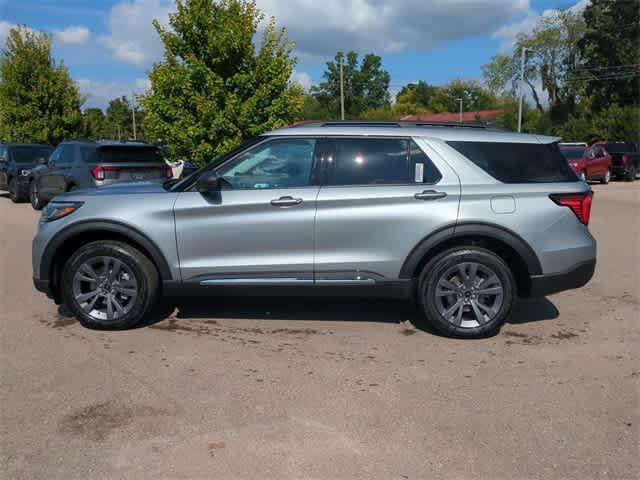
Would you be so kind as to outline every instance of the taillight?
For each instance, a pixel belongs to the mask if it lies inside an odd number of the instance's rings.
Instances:
[[[593,196],[593,192],[588,192],[584,193],[554,194],[550,194],[550,197],[556,204],[570,208],[583,225],[588,225],[590,217],[590,214]]]
[[[113,166],[109,166],[97,165],[91,169],[91,174],[95,180],[105,180],[107,177],[107,173],[112,172],[117,172],[117,167]]]
[[[629,161],[629,157],[627,155],[623,155],[622,157],[622,161],[623,163],[627,163]]]

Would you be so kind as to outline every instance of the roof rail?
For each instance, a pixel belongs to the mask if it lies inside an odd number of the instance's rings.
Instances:
[[[449,122],[427,121],[356,121],[350,120],[348,121],[306,122],[295,125],[294,128],[299,127],[359,127],[398,128],[437,127],[450,128],[482,129],[501,130],[509,130],[504,127],[488,122]]]

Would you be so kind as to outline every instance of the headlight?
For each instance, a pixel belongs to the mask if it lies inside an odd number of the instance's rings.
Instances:
[[[31,172],[31,170],[30,170],[25,169],[21,170],[21,175],[27,177],[25,176],[29,176]]]
[[[53,203],[50,203],[43,209],[41,219],[42,222],[49,222],[68,216],[74,212],[83,205],[83,202],[57,202]]]

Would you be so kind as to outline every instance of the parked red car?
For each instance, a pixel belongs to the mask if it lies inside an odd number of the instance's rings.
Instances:
[[[583,181],[599,181],[604,184],[608,184],[611,178],[612,166],[612,157],[599,143],[587,148],[573,145],[565,145],[561,144],[560,149],[571,167]]]

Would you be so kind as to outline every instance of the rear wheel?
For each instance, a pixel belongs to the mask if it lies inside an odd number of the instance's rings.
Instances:
[[[41,210],[46,204],[46,202],[42,200],[37,184],[36,180],[32,180],[29,186],[29,199],[34,210]]]
[[[631,182],[635,181],[637,174],[637,167],[635,166],[630,166],[627,173],[626,180]]]
[[[477,247],[461,247],[443,252],[432,260],[425,266],[419,279],[418,300],[429,325],[441,333],[452,337],[471,338],[484,337],[495,334],[512,312],[516,298],[516,284],[512,273],[506,263],[498,256],[488,250]]]
[[[610,182],[611,178],[611,173],[610,169],[607,169],[606,173],[605,171],[605,174],[601,180],[601,184],[607,184]]]
[[[116,330],[130,328],[139,323],[152,308],[156,300],[159,288],[159,275],[153,263],[142,253],[125,243],[109,241],[98,241],[86,245],[75,252],[65,265],[62,277],[62,293],[65,304],[69,307],[84,326],[91,328]]]

